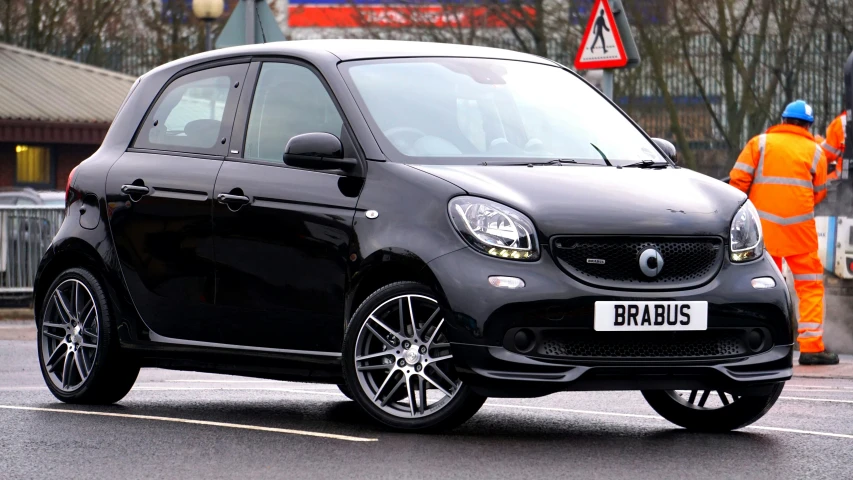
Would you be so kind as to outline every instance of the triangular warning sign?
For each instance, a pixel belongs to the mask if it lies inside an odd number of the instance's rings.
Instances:
[[[626,66],[628,60],[608,1],[602,0],[596,0],[574,63],[576,70],[618,68]]]

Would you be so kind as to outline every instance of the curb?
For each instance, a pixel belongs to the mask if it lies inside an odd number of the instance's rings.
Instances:
[[[34,318],[34,310],[27,308],[0,308],[0,321],[13,320],[30,320]]]

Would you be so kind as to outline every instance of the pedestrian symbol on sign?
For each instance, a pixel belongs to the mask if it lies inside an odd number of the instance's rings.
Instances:
[[[602,0],[597,0],[587,25],[575,62],[575,66],[578,70],[589,69],[606,69],[623,67],[629,62],[608,1]]]
[[[600,14],[594,25],[595,38],[591,47],[589,51],[594,52],[595,45],[597,44],[600,38],[602,46],[603,53],[607,53],[606,45],[603,32],[611,30],[607,27],[607,22],[605,19],[605,13],[604,9],[600,9]]]

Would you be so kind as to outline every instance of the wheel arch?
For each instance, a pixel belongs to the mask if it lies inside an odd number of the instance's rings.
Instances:
[[[58,275],[70,268],[83,268],[90,272],[102,285],[105,290],[107,290],[114,316],[120,322],[123,317],[121,305],[118,304],[117,287],[123,286],[122,278],[111,274],[108,266],[104,259],[95,247],[83,239],[72,237],[68,237],[51,247],[40,264],[33,289],[33,306],[36,320],[40,314],[47,291]]]
[[[345,309],[344,328],[348,324],[354,312],[368,296],[383,286],[400,281],[411,281],[423,284],[434,290],[440,301],[444,301],[444,296],[439,282],[425,261],[412,252],[401,248],[387,248],[373,253],[364,260],[357,271],[353,274],[350,288],[346,300]]]

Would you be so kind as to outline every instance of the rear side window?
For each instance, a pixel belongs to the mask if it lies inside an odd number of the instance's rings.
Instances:
[[[295,135],[314,132],[322,132],[329,133],[341,138],[343,121],[331,97],[318,77],[309,69],[299,65],[283,63],[267,63],[262,66],[250,111],[246,136],[244,158],[282,163],[286,144]]]
[[[224,154],[235,107],[239,96],[241,84],[247,68],[246,64],[222,66],[195,72],[180,77],[172,82],[162,93],[145,120],[137,136],[133,147],[194,153]]]

